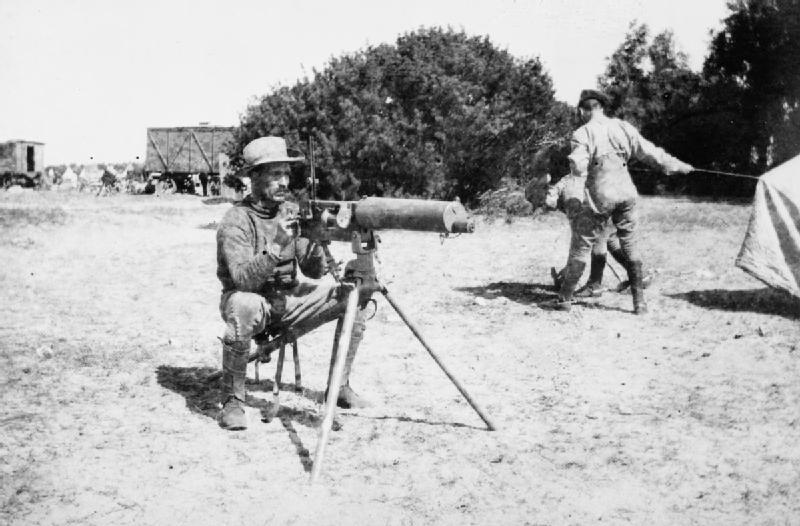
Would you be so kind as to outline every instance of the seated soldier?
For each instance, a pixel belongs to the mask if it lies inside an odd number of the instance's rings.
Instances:
[[[252,338],[271,329],[288,330],[298,336],[342,316],[346,308],[346,296],[334,282],[301,280],[298,271],[308,278],[319,279],[326,271],[325,254],[320,246],[297,234],[296,219],[285,202],[289,194],[289,163],[303,161],[303,157],[289,157],[284,139],[277,137],[262,137],[249,143],[243,150],[244,175],[251,177],[251,193],[227,211],[217,231],[217,275],[222,285],[220,312],[226,324],[222,345],[223,376],[222,381],[223,407],[219,417],[220,426],[227,429],[244,429],[247,425],[244,406],[246,400],[245,377]],[[367,404],[349,386],[349,378],[356,351],[365,329],[364,303],[362,302],[354,324],[341,387],[337,400],[339,407],[362,407]]]

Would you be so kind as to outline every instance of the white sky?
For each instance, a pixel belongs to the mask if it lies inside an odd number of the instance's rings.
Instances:
[[[398,35],[423,27],[449,26],[472,35],[488,35],[494,44],[521,58],[539,57],[552,77],[558,99],[573,102],[583,87],[594,87],[608,57],[621,42],[631,20],[648,23],[653,33],[672,28],[679,48],[688,54],[692,68],[700,69],[709,43],[709,29],[719,29],[726,14],[726,0],[533,0],[455,1],[409,0],[386,2],[362,0],[215,0],[0,0],[0,140],[23,139],[45,142],[45,164],[131,161],[144,156],[147,127],[193,125],[205,120],[215,125],[236,125],[249,102],[280,84],[289,84],[323,66],[332,57],[380,43],[394,43]]]

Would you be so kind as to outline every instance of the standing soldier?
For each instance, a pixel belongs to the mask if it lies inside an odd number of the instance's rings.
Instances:
[[[245,169],[251,180],[251,193],[226,212],[217,231],[217,275],[222,285],[220,312],[226,325],[222,343],[223,381],[223,407],[219,416],[219,424],[226,429],[244,429],[247,425],[244,409],[246,399],[245,378],[252,337],[271,329],[290,330],[298,336],[344,314],[347,300],[335,282],[300,280],[297,272],[313,279],[322,278],[326,269],[326,259],[323,249],[297,233],[296,222],[287,203],[289,175],[289,163],[305,159],[288,155],[284,139],[277,137],[263,137],[252,141],[243,150]],[[362,407],[367,404],[349,387],[349,377],[356,351],[365,329],[364,303],[356,316],[337,403],[341,407]]]
[[[609,100],[603,93],[593,90],[582,90],[577,108],[584,124],[573,133],[571,141],[572,149],[569,158],[572,175],[585,178],[584,200],[574,223],[567,267],[558,300],[548,305],[559,310],[570,310],[577,284],[585,268],[587,259],[596,240],[602,236],[610,218],[616,229],[621,247],[622,263],[628,274],[632,292],[634,312],[639,315],[647,312],[643,289],[642,263],[636,247],[636,205],[638,194],[628,171],[628,160],[634,158],[660,168],[667,174],[692,172],[694,168],[672,156],[643,137],[633,125],[621,120],[605,116],[603,111]]]

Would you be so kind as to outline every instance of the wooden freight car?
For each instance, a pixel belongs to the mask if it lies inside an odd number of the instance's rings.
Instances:
[[[148,176],[158,174],[159,180],[171,179],[180,192],[194,193],[200,189],[195,188],[197,181],[202,181],[204,187],[207,182],[214,181],[218,184],[222,165],[227,162],[226,150],[233,142],[234,127],[225,127],[200,125],[196,127],[160,127],[147,129],[147,146],[144,170]]]
[[[35,186],[37,180],[41,179],[44,169],[44,143],[24,140],[11,140],[0,144],[0,183],[4,189],[14,184],[29,187]]]

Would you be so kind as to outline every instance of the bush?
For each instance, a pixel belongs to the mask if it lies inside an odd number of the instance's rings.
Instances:
[[[506,178],[502,180],[499,188],[495,190],[489,190],[480,195],[479,200],[480,205],[477,211],[488,219],[492,220],[503,216],[507,222],[511,222],[515,216],[523,216],[530,215],[533,211],[534,207],[526,197],[526,189],[521,186],[516,180],[510,178]]]

